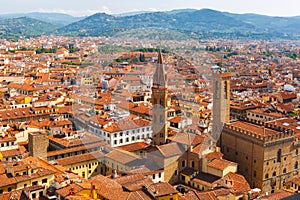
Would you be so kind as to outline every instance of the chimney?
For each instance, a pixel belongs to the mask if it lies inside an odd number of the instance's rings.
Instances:
[[[91,193],[92,199],[97,199],[97,195],[98,197],[97,192],[97,191],[95,186],[96,185],[92,184],[92,189]]]

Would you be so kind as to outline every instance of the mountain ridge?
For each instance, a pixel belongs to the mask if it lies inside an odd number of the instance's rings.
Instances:
[[[164,30],[170,34],[170,38],[174,38],[174,35],[185,35],[194,39],[225,38],[232,38],[236,39],[240,38],[255,39],[300,39],[300,16],[290,17],[276,17],[249,13],[245,14],[239,14],[219,11],[211,9],[203,9],[199,10],[191,9],[177,9],[179,10],[152,12],[144,12],[131,15],[112,15],[104,13],[98,13],[82,18],[76,18],[74,22],[61,26],[53,23],[48,27],[53,29],[49,33],[61,35],[74,36],[120,36],[118,35],[126,36],[127,32],[130,36],[134,36],[134,30],[139,31],[145,31],[152,35],[155,34],[155,30]],[[148,38],[147,34],[136,34],[139,35]],[[49,23],[49,17],[43,21]],[[59,16],[69,16],[63,14]]]

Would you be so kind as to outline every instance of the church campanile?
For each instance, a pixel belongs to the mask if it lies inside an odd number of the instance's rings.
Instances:
[[[153,77],[153,83],[151,101],[153,107],[152,108],[152,116],[153,144],[156,145],[160,145],[165,144],[168,136],[167,114],[168,108],[167,101],[168,97],[167,82],[167,75],[166,75],[164,66],[163,61],[162,53],[160,52],[159,51],[158,57],[158,61],[157,65],[156,70]]]

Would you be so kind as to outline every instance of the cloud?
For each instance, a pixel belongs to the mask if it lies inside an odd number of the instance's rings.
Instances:
[[[103,5],[100,9],[94,10],[80,10],[62,9],[38,9],[33,11],[36,12],[40,12],[57,13],[61,13],[68,14],[70,15],[79,17],[80,16],[89,16],[96,13],[103,13],[103,12],[108,14],[112,14],[108,7],[104,6]]]

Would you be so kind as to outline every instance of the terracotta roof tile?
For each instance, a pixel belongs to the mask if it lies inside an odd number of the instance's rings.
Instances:
[[[215,169],[222,170],[222,171],[226,169],[226,168],[230,166],[237,165],[237,163],[232,162],[222,159],[216,159],[212,160],[210,163],[209,162],[207,166]]]

